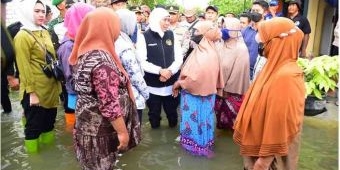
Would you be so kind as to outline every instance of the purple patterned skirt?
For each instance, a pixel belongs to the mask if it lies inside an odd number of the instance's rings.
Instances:
[[[216,122],[216,127],[219,129],[228,129],[233,130],[234,120],[235,122],[236,117],[241,105],[243,100],[243,96],[242,95],[229,93],[228,97],[226,98],[225,99],[218,96],[216,97],[214,109],[216,114],[217,124]]]

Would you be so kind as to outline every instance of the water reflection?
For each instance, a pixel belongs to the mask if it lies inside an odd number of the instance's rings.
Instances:
[[[215,156],[210,159],[202,157],[193,156],[182,150],[178,143],[175,140],[178,135],[178,129],[174,128],[168,128],[165,115],[160,129],[152,130],[147,121],[147,113],[143,115],[144,120],[142,128],[143,134],[143,139],[141,144],[130,152],[126,153],[119,157],[117,165],[119,169],[128,170],[203,170],[211,169],[212,170],[235,170],[242,169],[242,160],[239,154],[238,147],[232,142],[232,132],[216,130]],[[52,145],[41,145],[39,154],[31,155],[26,154],[23,143],[24,136],[21,121],[21,110],[16,92],[10,97],[13,101],[13,112],[9,115],[1,115],[1,170],[8,170],[76,170],[80,168],[74,156],[71,127],[65,127],[63,113],[61,109],[58,111],[56,126],[56,142]],[[338,131],[337,108],[330,108],[329,116],[316,118],[314,117],[305,117],[303,130],[301,151],[299,165],[299,170],[334,170],[338,169]]]

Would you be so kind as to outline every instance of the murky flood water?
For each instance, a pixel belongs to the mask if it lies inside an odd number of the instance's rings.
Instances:
[[[209,159],[202,157],[193,156],[183,151],[179,145],[175,140],[178,135],[178,129],[174,128],[168,128],[164,114],[161,129],[152,130],[147,121],[147,115],[145,112],[143,116],[144,121],[142,127],[143,141],[138,147],[119,157],[118,168],[125,170],[238,170],[242,169],[242,160],[238,153],[238,148],[232,141],[232,136],[231,132],[217,130],[216,135],[215,156]],[[8,115],[1,115],[1,170],[75,170],[80,169],[74,155],[71,128],[64,125],[64,117],[62,109],[58,112],[56,126],[56,140],[54,144],[46,146],[40,146],[40,150],[39,154],[31,155],[26,154],[23,144],[24,137],[23,132],[23,127],[21,123],[21,108],[18,100],[17,93],[12,93],[12,97],[14,111]],[[305,117],[300,156],[299,169],[304,170],[334,170],[338,169],[338,113],[337,108],[333,103],[332,107],[328,113],[318,117]]]

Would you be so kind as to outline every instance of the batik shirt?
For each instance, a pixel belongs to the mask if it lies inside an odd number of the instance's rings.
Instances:
[[[91,51],[85,54],[79,59],[74,71],[75,85],[75,90],[78,96],[75,113],[77,118],[75,128],[77,133],[80,133],[84,135],[95,136],[101,136],[111,134],[114,130],[110,122],[126,114],[122,111],[124,106],[121,105],[119,100],[122,94],[127,94],[127,80],[118,69],[115,63],[109,54],[103,51],[94,50],[96,51]]]
[[[137,109],[144,109],[146,100],[149,98],[149,93],[148,88],[145,81],[143,77],[144,73],[142,67],[141,68],[141,63],[136,56],[135,51],[135,49],[132,42],[129,37],[125,33],[121,32],[119,38],[116,40],[115,45],[115,49],[121,61],[124,68],[128,74],[129,76],[132,87],[133,92],[135,99]]]

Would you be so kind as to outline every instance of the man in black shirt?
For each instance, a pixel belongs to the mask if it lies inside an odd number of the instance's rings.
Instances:
[[[296,26],[297,26],[303,31],[304,35],[304,36],[300,50],[300,57],[306,57],[306,50],[309,38],[309,34],[311,33],[311,28],[308,19],[300,14],[301,6],[301,1],[299,0],[291,0],[287,3],[289,4],[288,9],[288,16],[291,20],[292,19]]]

